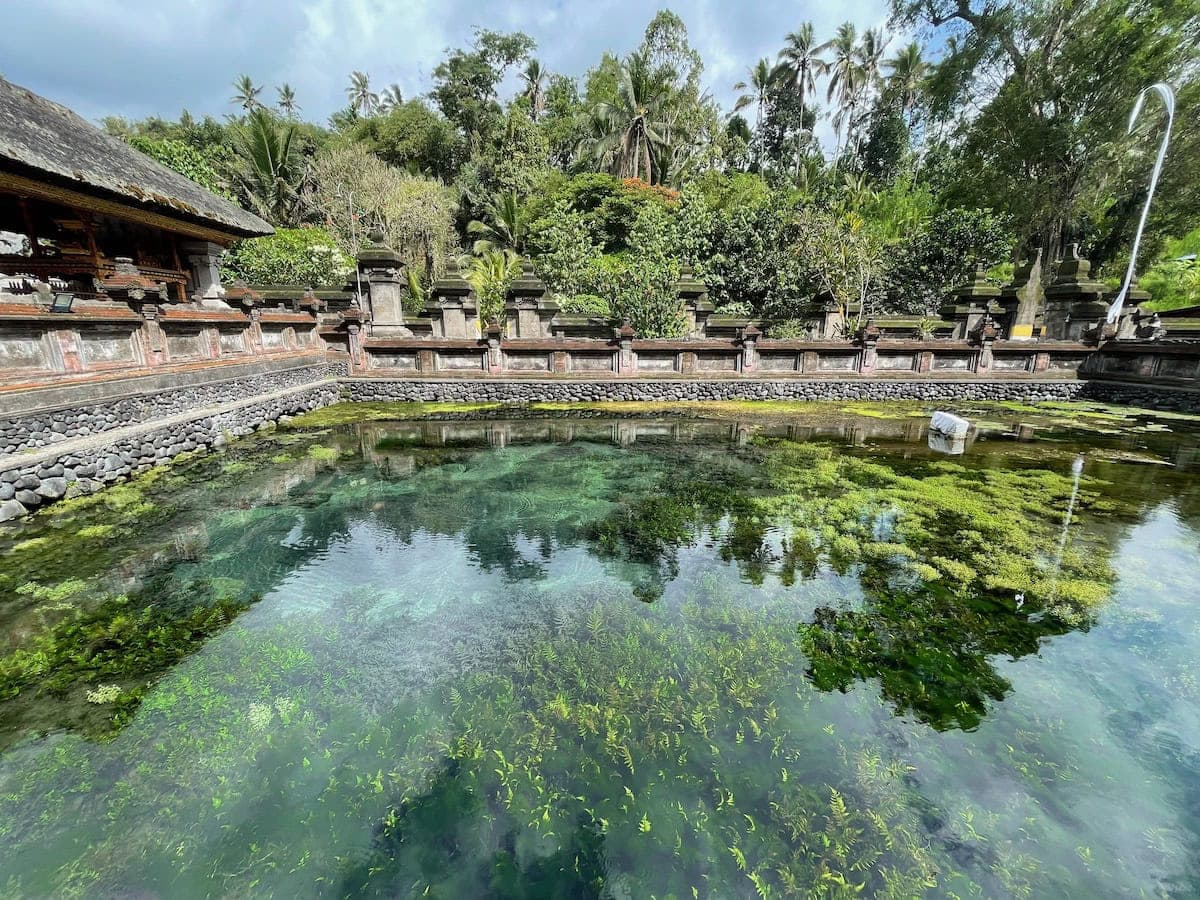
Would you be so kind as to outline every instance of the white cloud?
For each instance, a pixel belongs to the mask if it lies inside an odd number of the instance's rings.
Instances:
[[[467,45],[476,24],[500,30],[524,30],[538,42],[538,56],[552,70],[580,77],[607,49],[623,55],[637,44],[655,8],[629,0],[566,3],[561,0],[501,0],[486,7],[467,0],[311,0],[301,2],[220,0],[46,0],[28,4],[7,3],[0,45],[4,76],[94,118],[109,115],[175,117],[183,106],[195,114],[228,114],[232,80],[243,72],[268,87],[263,96],[273,100],[275,85],[290,82],[307,117],[320,121],[345,104],[344,88],[351,70],[367,71],[378,90],[395,81],[409,97],[429,90],[431,73],[447,47]],[[775,57],[786,33],[811,19],[819,34],[831,36],[838,23],[849,19],[861,29],[885,23],[887,0],[848,0],[839,4],[777,0],[688,0],[673,4],[705,62],[705,86],[727,109],[733,102],[732,86],[759,57]]]

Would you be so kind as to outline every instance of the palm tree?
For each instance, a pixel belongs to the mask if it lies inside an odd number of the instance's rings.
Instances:
[[[473,253],[480,255],[495,250],[512,250],[518,253],[523,251],[529,223],[524,213],[523,207],[515,193],[508,192],[488,201],[484,208],[484,220],[472,220],[467,227],[467,233],[481,236],[473,245]]]
[[[856,52],[857,59],[865,74],[864,87],[869,89],[878,77],[882,57],[887,45],[878,29],[868,29],[863,35]]]
[[[897,52],[895,56],[883,64],[889,70],[888,85],[900,100],[902,109],[906,117],[910,115],[924,87],[931,66],[922,58],[920,46],[916,42],[912,42],[906,47]]]
[[[816,93],[816,77],[827,75],[831,66],[821,55],[831,46],[830,42],[816,44],[812,22],[804,22],[797,31],[788,34],[785,39],[786,43],[780,54],[781,63],[784,67],[787,86],[796,90],[799,94],[801,128],[805,127],[805,97]]]
[[[850,133],[854,135],[853,153],[857,155],[861,138],[861,123],[855,119],[855,109],[861,104],[865,108],[868,97],[878,81],[881,62],[886,45],[881,32],[876,29],[869,29],[864,33],[855,53],[860,71],[858,90],[851,99],[849,113],[849,128],[846,145],[850,146]]]
[[[245,122],[234,130],[234,143],[241,165],[236,177],[241,194],[256,211],[273,224],[291,226],[298,222],[300,190],[305,178],[302,157],[296,139],[297,130],[295,124],[282,122],[264,108],[255,108],[249,112]]]
[[[235,95],[230,101],[241,106],[245,110],[249,112],[261,106],[258,96],[263,88],[255,85],[249,75],[243,74],[233,84]]]
[[[400,87],[397,83],[393,83],[388,87],[379,95],[378,104],[379,111],[384,112],[390,111],[403,105],[403,95]]]
[[[854,112],[865,77],[859,58],[856,29],[852,23],[846,22],[839,26],[831,47],[834,52],[834,59],[830,66],[830,78],[827,90],[827,99],[832,100],[837,93],[839,109],[834,119],[837,140],[834,157],[836,162],[840,153],[843,123],[847,126],[847,133],[853,125]]]
[[[510,250],[489,250],[473,258],[466,279],[474,290],[479,304],[480,318],[486,322],[498,317],[503,311],[507,291],[512,282],[522,273],[522,259]]]
[[[756,105],[756,121],[754,129],[757,162],[761,163],[761,131],[763,115],[771,90],[779,80],[783,71],[782,66],[772,66],[768,58],[762,58],[748,71],[750,76],[749,81],[738,81],[733,88],[739,91],[751,91],[738,96],[733,111],[738,112],[750,105]]]
[[[284,114],[289,117],[293,116],[298,112],[300,108],[297,103],[294,91],[289,84],[285,83],[276,89],[278,96],[277,105]]]
[[[620,68],[616,101],[597,103],[596,116],[604,125],[605,133],[596,149],[597,156],[611,152],[615,174],[625,178],[643,178],[647,181],[653,180],[652,156],[664,144],[666,91],[664,85],[656,81],[644,56],[634,53]]]
[[[350,105],[358,114],[365,117],[372,115],[379,103],[379,95],[370,90],[369,77],[364,73],[355,70],[351,75],[350,83],[346,90]]]
[[[548,73],[537,59],[530,59],[521,76],[524,83],[523,96],[529,100],[531,117],[535,122],[545,109],[545,96],[544,83],[548,77]]]

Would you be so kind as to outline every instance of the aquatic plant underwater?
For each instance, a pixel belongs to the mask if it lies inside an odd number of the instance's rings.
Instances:
[[[1200,646],[1200,490],[1195,423],[1100,412],[1080,430],[1059,422],[1030,444],[989,439],[954,460],[928,452],[905,421],[863,409],[814,430],[792,409],[785,426],[562,418],[546,421],[388,421],[388,410],[335,411],[49,511],[0,537],[0,892],[5,896],[491,896],[506,897],[1191,896],[1200,890],[1200,691],[1193,664]],[[1086,462],[1077,485],[1070,464],[1082,452]]]

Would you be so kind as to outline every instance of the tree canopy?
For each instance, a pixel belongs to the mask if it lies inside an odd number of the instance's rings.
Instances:
[[[105,120],[106,128],[214,191],[231,196],[281,226],[320,226],[350,255],[370,222],[383,227],[427,285],[450,255],[478,252],[480,273],[503,274],[513,267],[503,251],[525,253],[566,307],[628,315],[647,333],[667,334],[680,327],[671,286],[681,264],[692,264],[725,310],[763,317],[782,333],[819,294],[855,294],[854,302],[878,311],[930,311],[976,267],[1010,264],[1040,248],[1050,262],[1076,241],[1102,277],[1115,280],[1125,264],[1163,120],[1152,103],[1132,137],[1124,133],[1132,99],[1153,81],[1170,81],[1178,94],[1177,128],[1150,221],[1141,270],[1200,227],[1200,78],[1200,9],[1189,0],[892,0],[892,24],[910,36],[902,43],[847,23],[824,35],[802,20],[779,36],[777,56],[743,60],[738,84],[707,84],[704,65],[680,16],[665,10],[654,16],[629,54],[604,53],[581,73],[550,71],[527,34],[479,28],[468,46],[447,49],[423,92],[394,84],[379,92],[366,71],[354,71],[342,82],[347,105],[322,125],[304,120],[304,99],[288,85],[265,86],[248,73],[232,78],[227,119]],[[1200,302],[1200,277],[1168,259],[1145,282],[1163,285],[1172,303]],[[735,101],[723,111],[713,89]]]

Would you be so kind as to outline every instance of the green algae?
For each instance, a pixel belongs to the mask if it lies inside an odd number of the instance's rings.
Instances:
[[[0,747],[26,727],[47,727],[41,702],[48,696],[75,701],[58,706],[54,727],[78,728],[94,739],[112,737],[128,722],[154,679],[230,624],[249,604],[223,597],[182,609],[120,595],[105,598],[88,610],[72,609],[70,613],[13,651],[0,656],[0,704],[5,704],[5,727],[0,730]],[[78,579],[47,589],[36,586],[29,593],[50,604],[80,593],[87,585]],[[118,691],[104,690],[97,701],[94,689],[103,684]],[[103,711],[80,705],[81,699],[90,704],[105,704]]]
[[[321,428],[378,420],[398,420],[427,417],[450,413],[477,413],[502,410],[506,404],[496,403],[454,402],[361,402],[363,403],[343,402],[296,416],[283,427],[293,430]]]
[[[0,821],[8,894],[258,894],[402,896],[795,896],[1024,896],[1044,892],[1118,893],[1137,881],[1092,839],[1069,840],[1075,792],[1112,790],[1087,765],[1098,746],[1052,717],[1012,712],[1022,698],[1011,663],[1094,621],[1110,601],[1116,541],[1145,493],[1119,463],[1087,472],[1060,562],[1055,558],[1072,481],[1043,460],[1006,470],[761,437],[742,449],[658,445],[627,451],[586,443],[481,450],[390,440],[385,428],[319,436],[336,464],[315,466],[299,443],[302,487],[264,487],[278,443],[267,437],[233,449],[248,469],[203,459],[145,494],[195,546],[152,573],[144,593],[124,606],[61,580],[107,552],[75,544],[18,597],[48,602],[100,601],[97,653],[79,639],[89,611],[71,612],[21,646],[68,648],[62,698],[24,684],[15,702],[56,703],[57,716],[20,722],[73,732],[22,748],[34,761],[0,785]],[[491,604],[521,608],[521,625],[490,626],[502,650],[478,661],[454,639],[425,648],[437,601],[465,612],[447,624],[463,630]],[[1003,797],[937,798],[929,785],[950,775],[943,747],[967,747],[964,769],[1014,787]],[[426,689],[402,691],[387,677],[406,657],[425,651],[456,661]],[[307,580],[302,571],[366,530],[368,552],[350,556],[336,584]],[[232,597],[230,614],[180,636],[177,622]],[[124,646],[149,663],[142,674],[122,674],[109,650]],[[1156,868],[1177,853],[1171,838],[1154,833]],[[138,619],[143,602],[173,610],[165,622]],[[119,529],[114,557],[154,535],[127,536]],[[186,496],[206,498],[192,517],[174,511]],[[247,597],[283,586],[246,615]],[[171,662],[165,643],[188,648]]]

